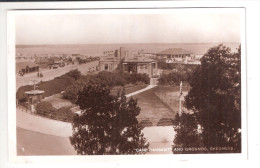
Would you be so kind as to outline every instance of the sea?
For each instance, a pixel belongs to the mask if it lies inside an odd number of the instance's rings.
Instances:
[[[137,43],[133,44],[68,44],[46,45],[16,45],[16,52],[17,54],[21,54],[24,56],[31,56],[35,54],[88,54],[91,56],[102,56],[104,51],[111,51],[121,48],[119,47],[124,47],[130,51],[134,53],[138,53],[136,52],[141,51],[148,53],[155,53],[171,48],[180,48],[193,52],[194,54],[201,55],[205,54],[210,48],[216,46],[220,44],[223,44],[228,47],[231,48],[231,52],[235,52],[238,47],[241,43]]]

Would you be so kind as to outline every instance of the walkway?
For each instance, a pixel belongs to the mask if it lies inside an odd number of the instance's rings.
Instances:
[[[132,93],[126,95],[126,97],[130,97],[138,94],[153,88],[157,86],[158,85],[148,85],[146,88],[136,91]]]
[[[126,97],[130,97],[138,94],[153,88],[157,86],[158,82],[158,79],[156,78],[151,78],[150,81],[150,85],[149,85],[145,88],[134,92],[126,95]]]

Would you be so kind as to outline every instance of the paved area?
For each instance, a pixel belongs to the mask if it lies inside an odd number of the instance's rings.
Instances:
[[[28,130],[17,127],[17,155],[23,156],[23,155],[27,156],[32,155],[76,155],[76,152],[73,147],[70,143],[69,138],[65,137],[54,136],[52,135],[44,134],[33,131]]]
[[[70,123],[54,120],[30,114],[20,110],[21,109],[16,109],[16,126],[20,128],[33,131],[40,133],[51,135],[53,135],[63,137],[68,137],[72,135],[72,126]]]

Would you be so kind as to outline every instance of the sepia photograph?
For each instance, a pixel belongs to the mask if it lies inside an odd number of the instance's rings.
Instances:
[[[241,50],[245,47],[244,34],[245,21],[244,20],[245,10],[241,8],[175,8],[171,9],[85,10],[80,12],[66,11],[17,11],[14,16],[15,22],[15,78],[16,84],[15,97],[16,151],[17,156],[127,155],[171,155],[194,154],[239,154],[243,153],[245,139],[241,137],[246,130],[242,125],[246,120],[242,104],[243,89],[241,85],[245,82],[242,77],[245,69],[241,69],[245,56]]]

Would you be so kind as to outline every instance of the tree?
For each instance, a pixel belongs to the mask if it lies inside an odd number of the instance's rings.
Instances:
[[[72,77],[76,80],[77,80],[81,77],[81,73],[78,69],[74,69],[74,70],[69,71],[67,74]]]
[[[141,132],[141,128],[138,123],[136,116],[140,113],[140,109],[137,105],[137,101],[131,98],[128,102],[123,92],[115,96],[110,95],[110,90],[106,87],[102,85],[89,85],[79,92],[76,104],[78,104],[81,110],[81,114],[74,117],[72,125],[73,127],[73,134],[70,138],[70,141],[76,150],[78,154],[85,155],[94,155],[117,154],[144,154],[144,151],[140,152],[136,149],[148,148],[149,145]]]
[[[198,122],[197,120],[196,113],[191,114],[183,112],[181,116],[177,113],[174,120],[173,124],[174,126],[174,130],[176,133],[174,138],[172,150],[174,154],[183,153],[201,153],[205,152],[205,151],[201,149],[205,146],[202,142],[202,137]],[[185,150],[188,148],[193,148],[193,150]],[[181,149],[183,150],[178,150]]]
[[[185,99],[185,104],[188,109],[192,109],[196,115],[198,122],[202,129],[202,142],[207,148],[214,147],[233,147],[233,152],[241,152],[241,135],[240,131],[241,127],[241,59],[241,50],[240,45],[236,53],[231,53],[231,49],[223,45],[219,45],[208,50],[201,60],[201,65],[194,73],[190,83],[191,89]]]
[[[37,114],[39,114],[44,116],[45,115],[51,114],[56,110],[51,103],[46,101],[43,101],[39,103],[36,105],[36,110]]]

